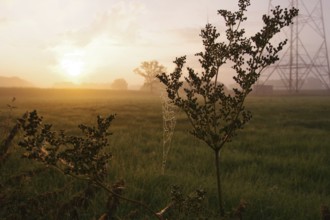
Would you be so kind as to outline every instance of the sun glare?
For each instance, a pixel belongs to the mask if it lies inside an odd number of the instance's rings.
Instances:
[[[81,60],[74,60],[64,59],[66,60],[62,60],[61,65],[62,69],[64,70],[68,77],[69,76],[71,78],[77,77],[81,75],[83,70],[84,64]]]

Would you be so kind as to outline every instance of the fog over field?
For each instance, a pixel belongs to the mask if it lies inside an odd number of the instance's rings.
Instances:
[[[129,220],[206,220],[330,220],[330,72],[325,36],[329,36],[328,24],[330,20],[329,13],[324,14],[323,20],[313,14],[330,11],[330,1],[298,1],[304,11],[294,7],[286,8],[294,0],[191,0],[187,1],[135,0],[0,0],[0,219]],[[266,75],[275,69],[279,70],[276,74]],[[289,35],[296,37],[285,41]]]
[[[127,81],[130,88],[137,88],[143,84],[143,78],[133,73],[133,69],[138,67],[142,61],[157,60],[166,67],[168,71],[172,71],[175,57],[188,55],[188,64],[194,68],[198,66],[193,55],[201,50],[202,44],[199,35],[201,29],[209,22],[219,27],[220,31],[224,30],[223,22],[217,14],[217,9],[237,9],[236,1],[216,0],[201,0],[179,1],[128,0],[120,1],[114,0],[80,1],[50,0],[41,1],[33,0],[28,2],[17,0],[2,0],[0,4],[0,42],[0,76],[13,77],[19,77],[39,87],[53,87],[55,83],[70,82],[77,84],[82,83],[111,83],[118,78],[123,78]],[[268,0],[252,0],[247,13],[248,19],[246,27],[248,33],[253,33],[260,28],[262,14],[268,13]],[[224,68],[221,81],[228,85],[232,83],[231,76]],[[330,16],[325,12],[326,36],[329,37],[329,31]],[[273,4],[281,4],[284,8],[290,4],[288,0],[276,0]],[[323,1],[324,12],[329,11],[330,7],[329,1]]]

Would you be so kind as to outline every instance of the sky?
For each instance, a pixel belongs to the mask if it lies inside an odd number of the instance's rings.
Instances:
[[[54,83],[70,81],[76,83],[107,83],[119,78],[124,78],[130,86],[142,84],[144,79],[132,71],[144,61],[156,60],[167,68],[168,72],[172,71],[175,58],[184,55],[188,55],[187,65],[198,68],[196,62],[191,57],[202,50],[202,44],[199,33],[208,21],[218,27],[219,31],[224,30],[224,24],[217,12],[220,9],[228,9],[232,10],[237,8],[237,1],[231,0],[73,0],[0,0],[0,76],[17,76],[27,80],[40,87],[52,87]],[[268,0],[251,0],[251,5],[248,9],[246,27],[247,33],[253,33],[261,28],[261,16],[268,12]],[[329,39],[330,31],[327,27],[330,22],[330,17],[325,12],[326,33]],[[324,12],[329,11],[330,7],[330,1],[323,1]],[[278,0],[284,7],[288,6],[290,0]],[[231,81],[227,78],[223,78],[224,83]]]

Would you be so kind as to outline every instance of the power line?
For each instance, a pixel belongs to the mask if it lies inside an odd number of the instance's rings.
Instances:
[[[315,1],[293,0],[286,0],[288,7],[294,7],[299,9],[299,15],[294,19],[294,24],[289,27],[280,38],[281,41],[287,38],[288,40],[288,44],[285,51],[280,56],[280,60],[265,70],[261,76],[259,84],[265,84],[272,79],[280,79],[282,83],[282,88],[278,87],[277,89],[285,89],[291,92],[299,92],[303,87],[307,78],[312,76],[318,79],[322,85],[320,89],[325,89],[330,90],[330,70],[329,59],[323,12],[323,7],[322,0]],[[284,0],[281,1],[269,0],[269,12],[274,9],[276,5],[282,5],[283,7]]]

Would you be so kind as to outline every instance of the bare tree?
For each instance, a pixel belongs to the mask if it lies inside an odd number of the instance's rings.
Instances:
[[[141,63],[140,67],[134,69],[134,73],[135,73],[145,78],[145,80],[144,85],[149,87],[150,88],[150,92],[152,92],[154,88],[153,89],[154,84],[159,82],[156,77],[158,75],[166,71],[165,67],[162,65],[157,62],[159,61],[154,60],[152,61],[145,61]]]

